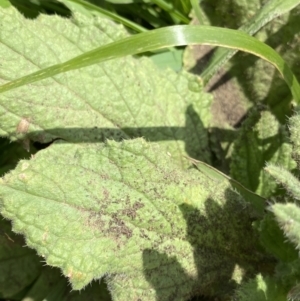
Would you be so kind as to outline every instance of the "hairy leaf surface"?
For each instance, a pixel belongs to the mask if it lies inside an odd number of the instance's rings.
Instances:
[[[277,220],[280,226],[283,230],[285,234],[292,243],[299,249],[300,245],[300,207],[295,204],[291,203],[283,204],[278,203],[271,206],[272,211],[276,217]]]
[[[293,145],[293,154],[295,158],[298,163],[298,167],[299,167],[300,151],[300,120],[299,113],[297,113],[297,114],[289,119],[289,123],[291,136],[291,140]],[[300,196],[300,195],[298,196],[299,198]]]
[[[225,292],[243,279],[243,273],[248,271],[250,263],[257,262],[261,257],[256,249],[257,239],[252,229],[251,223],[256,213],[249,204],[233,190],[229,182],[223,178],[211,177],[196,170],[185,171],[178,168],[168,153],[157,144],[150,144],[141,139],[120,142],[110,141],[105,144],[72,144],[57,142],[39,153],[29,161],[21,161],[15,170],[5,176],[1,181],[2,215],[13,220],[15,231],[25,234],[28,245],[37,249],[38,253],[44,256],[49,265],[60,267],[76,289],[80,289],[94,279],[105,277],[114,300],[184,300],[197,293],[212,295]]]
[[[160,71],[148,58],[139,59],[128,57],[66,73],[0,94],[0,134],[15,139],[30,139],[44,143],[59,137],[71,142],[95,142],[109,138],[117,140],[142,136],[147,140],[160,142],[171,154],[179,159],[183,153],[204,161],[209,161],[207,133],[205,129],[209,122],[210,95],[202,93],[202,87],[197,77],[183,73],[178,74],[171,70]],[[40,16],[34,20],[26,19],[12,8],[0,10],[0,56],[6,59],[1,61],[0,80],[1,84],[54,64],[61,63],[85,52],[119,39],[128,35],[124,29],[110,21],[97,17],[91,18],[75,13],[73,18],[68,19],[57,16]]]
[[[290,262],[298,258],[298,252],[295,247],[291,242],[287,241],[282,230],[279,226],[277,222],[274,217],[274,215],[269,212],[264,218],[261,222],[259,227],[260,233],[260,238],[263,245],[267,251],[278,259],[283,262]]]

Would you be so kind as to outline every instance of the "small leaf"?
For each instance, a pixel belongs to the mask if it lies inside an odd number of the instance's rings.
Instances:
[[[288,136],[284,127],[282,126],[271,112],[265,111],[252,110],[251,114],[243,124],[238,138],[234,144],[234,150],[232,154],[231,169],[230,173],[233,178],[249,189],[265,197],[269,197],[276,192],[277,185],[272,179],[270,175],[266,174],[263,169],[266,163],[280,164],[286,168],[291,169],[296,167],[296,163],[291,159],[292,147],[288,140]]]
[[[283,262],[290,262],[296,260],[298,257],[298,252],[295,247],[291,242],[287,241],[282,230],[280,229],[278,224],[275,220],[273,214],[268,213],[261,222],[259,227],[261,243],[265,247],[268,252],[274,256],[279,260]]]
[[[285,289],[281,286],[279,282],[272,278],[264,276],[260,274],[255,277],[256,278],[248,282],[243,284],[237,291],[236,296],[234,300],[239,301],[286,301],[286,296]]]
[[[270,207],[272,212],[273,212],[280,226],[291,243],[292,242],[299,250],[300,244],[300,209],[296,204],[290,203],[284,204],[276,203]]]
[[[156,144],[150,144],[141,139],[119,142],[109,141],[105,144],[70,144],[57,141],[46,149],[39,152],[29,161],[21,161],[15,170],[5,176],[1,181],[2,215],[13,220],[15,231],[24,234],[28,245],[36,249],[38,253],[44,255],[49,265],[60,267],[69,279],[75,289],[80,289],[94,279],[105,277],[114,300],[157,300],[182,300],[199,293],[205,295],[210,295],[223,292],[219,284],[230,283],[229,287],[241,280],[245,271],[253,264],[266,259],[259,253],[257,237],[252,228],[253,217],[256,211],[235,192],[228,181],[209,177],[196,170],[181,170],[172,160],[165,150]]]
[[[295,157],[295,161],[296,159],[298,163],[299,162],[300,156],[300,117],[298,114],[294,114],[296,115],[294,116],[289,119],[289,123],[291,136],[291,141],[293,145],[293,153]]]
[[[275,178],[277,182],[284,186],[287,191],[295,200],[299,201],[300,199],[300,183],[298,179],[290,172],[284,168],[282,167],[271,164],[268,164],[265,170],[268,173],[274,178]]]

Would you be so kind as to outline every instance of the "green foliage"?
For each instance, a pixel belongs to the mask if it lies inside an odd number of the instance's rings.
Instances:
[[[21,139],[25,136],[33,140],[45,143],[59,137],[71,142],[91,142],[102,141],[106,138],[122,139],[132,137],[142,136],[151,141],[159,141],[171,155],[177,159],[179,164],[184,165],[183,154],[208,162],[210,161],[207,128],[210,118],[210,95],[204,93],[198,78],[185,72],[178,74],[170,70],[159,71],[150,60],[128,57],[68,73],[64,73],[52,80],[43,81],[36,85],[29,85],[1,94],[1,100],[5,107],[0,108],[3,113],[1,121],[1,135],[9,135],[11,139]],[[92,20],[80,14],[71,21],[55,16],[45,16],[39,19],[40,36],[33,34],[37,23],[19,18],[19,22],[14,21],[14,28],[20,28],[19,37],[12,38],[9,25],[16,17],[17,12],[7,10],[2,12],[1,22],[7,29],[0,51],[6,52],[8,60],[2,64],[2,83],[22,74],[35,71],[38,66],[42,67],[64,61],[96,46],[119,39],[127,35],[123,29],[107,20],[99,19]],[[47,43],[41,43],[39,39],[49,40],[57,32],[65,32],[60,37],[60,42],[52,45],[50,50]],[[19,39],[21,35],[24,40],[30,39],[31,43],[25,53],[20,53]],[[23,70],[29,59],[32,63]],[[9,42],[10,50],[4,44]],[[157,113],[149,115],[149,110]],[[11,60],[15,60],[15,64],[10,64]],[[61,53],[59,57],[54,53]]]
[[[241,128],[239,136],[234,143],[234,149],[232,154],[231,169],[231,176],[251,190],[265,197],[269,197],[276,194],[276,182],[270,181],[271,177],[263,170],[266,162],[281,165],[288,169],[292,169],[296,167],[296,163],[291,159],[292,148],[289,142],[287,131],[269,111],[258,110],[256,109],[251,112]]]
[[[290,92],[278,76],[272,67],[262,60],[258,60],[252,56],[242,53],[236,54],[228,63],[228,58],[232,57],[236,50],[218,49],[208,65],[202,64],[211,56],[205,55],[198,50],[197,46],[188,47],[189,57],[189,61],[188,68],[193,72],[200,73],[205,83],[219,70],[219,76],[214,77],[211,82],[212,87],[211,91],[218,90],[214,92],[220,94],[219,99],[226,98],[226,87],[230,86],[231,93],[229,94],[239,99],[239,103],[243,104],[247,109],[251,104],[263,103],[268,105],[273,113],[282,123],[286,123],[286,116],[291,116],[292,112],[290,105]],[[278,0],[264,1],[264,7],[261,6],[262,1],[258,0],[247,1],[239,0],[220,0],[216,1],[204,0],[200,2],[203,14],[203,23],[206,25],[219,26],[238,29],[245,31],[271,46],[281,54],[299,78],[299,68],[297,67],[299,63],[299,41],[300,37],[299,30],[299,0],[284,1]],[[283,15],[278,18],[279,14],[285,14]],[[230,102],[229,98],[226,103]]]
[[[41,272],[42,266],[38,259],[35,255],[34,251],[24,247],[24,241],[22,237],[13,233],[10,228],[10,223],[2,219],[0,222],[1,223],[0,242],[0,287],[1,297],[6,298],[10,298],[20,293],[35,280]]]
[[[156,145],[151,145],[140,139],[121,142],[108,141],[105,145],[56,143],[44,151],[39,153],[31,161],[22,161],[14,171],[4,177],[1,183],[2,213],[5,217],[13,219],[15,231],[25,235],[29,246],[35,248],[45,259],[48,264],[60,267],[76,289],[80,289],[92,280],[106,276],[113,298],[119,300],[138,300],[142,295],[145,300],[153,300],[155,294],[159,294],[162,300],[179,300],[195,291],[200,291],[207,294],[219,293],[217,282],[230,281],[235,275],[235,263],[241,268],[248,269],[249,262],[253,263],[262,259],[255,247],[257,243],[251,227],[251,219],[255,212],[238,194],[233,191],[228,181],[216,181],[195,170],[188,172],[179,170],[165,151]],[[218,267],[223,261],[223,269]]]
[[[241,301],[286,301],[286,293],[282,287],[271,278],[262,276],[260,273],[255,279],[251,280],[243,285],[237,292],[234,300]]]
[[[248,8],[243,11],[239,7],[238,3],[232,5],[232,10],[231,14],[237,14],[240,18],[232,18],[224,19],[224,17],[228,16],[226,9],[229,6],[223,5],[223,6],[216,4],[218,7],[225,8],[225,10],[218,10],[219,18],[215,20],[211,20],[211,22],[224,22],[225,19],[225,25],[235,28],[238,26],[242,26],[239,29],[244,31],[252,35],[254,34],[271,20],[278,17],[281,14],[288,12],[298,5],[299,1],[292,0],[284,1],[279,0],[275,1],[268,1],[262,8],[256,11],[255,7],[257,5],[257,1],[252,1],[247,3]],[[214,54],[208,65],[203,72],[201,76],[206,83],[214,73],[215,74],[228,60],[231,57],[236,53],[236,50],[230,50],[219,48]],[[217,16],[210,14],[212,13],[207,12],[208,16],[215,17]],[[254,16],[248,21],[248,16],[253,14]],[[257,12],[254,15],[253,11]],[[242,23],[247,22],[246,25]],[[203,1],[205,6],[205,1]]]
[[[11,169],[15,167],[18,162],[20,158],[29,158],[30,156],[29,152],[24,149],[31,149],[32,153],[36,152],[35,151],[35,148],[26,141],[22,143],[20,143],[16,142],[12,143],[7,140],[8,139],[0,138],[0,150],[1,154],[0,161],[0,173],[1,177],[3,175]]]
[[[268,213],[261,222],[259,226],[260,236],[261,242],[267,251],[278,259],[282,262],[290,262],[296,260],[298,257],[298,253],[295,248],[293,244],[287,241],[285,237],[283,232],[274,218],[274,214]]]
[[[16,142],[0,141],[0,216],[13,221],[0,220],[0,298],[5,300],[64,301],[98,300],[109,301],[173,301],[217,299],[221,301],[299,301],[300,264],[299,253],[300,240],[299,175],[300,139],[300,117],[296,114],[286,122],[286,115],[291,115],[294,101],[300,103],[300,87],[297,80],[298,45],[297,0],[271,0],[262,8],[259,1],[218,1],[158,0],[122,1],[114,0],[0,1],[0,102],[0,135]],[[237,76],[236,82],[247,100],[245,121],[234,128],[216,114],[216,101],[203,85],[239,49],[266,60],[248,59],[240,62],[236,59],[224,69]],[[181,69],[183,49],[171,47],[199,44],[227,47],[233,50],[219,50],[201,78]],[[240,27],[251,35],[260,30],[257,37],[279,51],[296,72],[295,76],[284,59],[272,48],[243,32],[206,25],[234,28]],[[203,26],[169,26],[188,23],[194,12]],[[218,160],[223,160],[230,169],[230,176],[217,170]],[[274,73],[265,63],[270,63],[277,68],[286,83]],[[260,100],[270,106],[252,106]],[[227,110],[235,111],[228,103]],[[165,48],[168,52],[155,52]]]

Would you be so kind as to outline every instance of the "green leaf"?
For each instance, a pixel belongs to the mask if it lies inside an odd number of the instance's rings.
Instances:
[[[261,103],[267,104],[282,124],[286,122],[286,116],[291,116],[292,110],[290,105],[291,99],[290,91],[274,68],[265,61],[244,53],[238,53],[231,59],[231,50],[223,49],[218,49],[217,52],[222,60],[214,60],[215,64],[207,66],[210,55],[206,55],[209,47],[200,47],[196,45],[187,47],[185,54],[185,66],[194,73],[201,74],[205,83],[218,69],[218,64],[227,63],[207,86],[207,90],[213,93],[216,98],[216,102],[218,109],[226,115],[230,124],[232,117],[237,115],[237,121],[243,116],[243,112],[239,112],[238,108],[244,107],[244,111],[254,104]],[[234,0],[217,0],[212,2],[208,0],[201,1],[201,7],[204,14],[202,24],[230,28],[248,27],[256,30],[260,29],[255,36],[258,40],[266,43],[278,52],[292,69],[298,79],[300,75],[299,62],[299,53],[300,30],[299,15],[300,9],[299,0],[290,0],[286,1],[276,0],[265,1],[255,0],[250,1]],[[227,106],[232,106],[236,110],[229,110]]]
[[[277,166],[269,163],[265,169],[266,172],[276,179],[277,182],[284,186],[288,193],[290,193],[293,198],[298,201],[300,200],[300,183],[299,181],[294,175],[284,168],[280,166]]]
[[[259,227],[261,243],[265,247],[268,252],[274,256],[279,260],[283,262],[290,262],[296,260],[298,257],[298,252],[295,248],[293,244],[286,240],[283,231],[279,228],[278,224],[274,218],[274,214],[268,213],[261,222]]]
[[[0,160],[0,176],[4,175],[9,170],[14,168],[20,159],[30,158],[30,153],[24,149],[25,146],[28,150],[29,146],[28,141],[26,141],[23,144],[15,142],[11,143],[8,139],[2,138],[0,138],[0,155],[1,153]],[[33,153],[36,149],[32,146],[31,145],[31,150]]]
[[[15,7],[27,18],[37,18],[39,14],[43,13],[44,14],[57,14],[66,17],[70,17],[70,10],[66,7],[57,1],[55,0],[41,0],[43,1],[37,0],[10,0],[11,4]]]
[[[33,250],[24,247],[24,241],[22,236],[14,234],[11,230],[11,226],[9,222],[5,221],[1,217],[0,222],[0,296],[6,299],[8,299],[21,292],[28,286],[32,284],[39,275],[42,269],[42,265],[39,258],[38,258]]]
[[[0,0],[0,7],[6,8],[11,6],[11,2],[10,4],[9,0]]]
[[[47,266],[42,269],[41,273],[35,282],[23,297],[22,301],[34,300],[35,301],[45,301],[43,300],[52,301],[98,301],[98,300],[105,301],[112,301],[106,285],[103,281],[99,283],[94,282],[82,291],[72,291],[69,283],[68,282],[67,278],[63,277],[59,269]]]
[[[265,173],[263,169],[266,163],[279,164],[290,170],[296,167],[296,163],[291,159],[292,147],[289,142],[288,135],[285,129],[278,121],[272,113],[268,111],[260,111],[256,109],[249,114],[249,116],[242,126],[239,136],[234,144],[234,149],[232,154],[231,167],[230,173],[233,178],[249,189],[265,197],[269,197],[275,193],[277,186],[269,174]]]
[[[121,142],[109,141],[105,144],[70,144],[57,141],[46,149],[39,152],[29,161],[21,161],[15,170],[5,176],[1,181],[1,212],[5,217],[13,220],[14,230],[25,235],[27,244],[44,256],[48,265],[60,267],[69,279],[75,289],[80,289],[94,279],[105,277],[114,300],[182,300],[198,293],[205,295],[225,294],[223,287],[231,288],[243,279],[243,274],[251,271],[251,265],[263,259],[257,248],[257,237],[251,225],[256,211],[235,192],[228,181],[213,179],[195,170],[180,170],[165,150],[157,144],[146,143],[142,138]]]
[[[298,255],[298,259],[295,260],[291,262],[279,262],[276,267],[275,272],[276,275],[282,284],[282,286],[286,288],[287,292],[292,289],[295,285],[295,284],[299,283],[300,277],[300,260]]]
[[[286,293],[283,287],[272,278],[263,276],[264,275],[258,274],[256,278],[242,285],[238,290],[236,294],[236,300],[241,301],[286,301]]]
[[[10,136],[11,139],[29,139],[45,143],[59,137],[71,142],[93,142],[102,141],[109,138],[118,140],[144,136],[148,141],[159,141],[171,155],[178,159],[179,165],[187,162],[181,158],[183,154],[208,162],[210,162],[207,131],[210,120],[210,108],[211,96],[203,92],[201,84],[198,78],[185,72],[177,73],[171,70],[159,70],[148,58],[138,59],[128,57],[79,70],[62,74],[54,78],[8,91],[0,96],[0,111],[1,135]],[[1,64],[0,79],[2,83],[10,79],[71,58],[102,44],[103,45],[128,35],[124,29],[108,20],[96,17],[91,19],[79,14],[70,20],[54,16],[42,16],[34,21],[25,19],[12,9],[0,11],[0,22],[3,26],[0,47],[0,52],[7,58]],[[20,43],[20,39],[31,42],[24,48]],[[18,30],[18,37],[12,34],[12,30]]]
[[[188,25],[184,26],[173,26],[150,31],[145,33],[141,33],[93,50],[87,52],[63,63],[51,66],[22,77],[0,86],[0,92],[4,92],[21,86],[48,78],[64,72],[77,69],[101,62],[121,57],[164,48],[169,48],[173,46],[181,46],[189,44],[203,44],[214,45],[246,51],[264,59],[276,67],[288,85],[295,100],[300,102],[300,86],[295,76],[282,58],[270,47],[245,33],[233,30],[208,26],[197,26]],[[12,22],[4,19],[3,25]]]
[[[189,19],[187,17],[177,10],[176,5],[176,3],[172,3],[175,1],[156,0],[151,0],[151,2],[155,4],[159,7],[165,11],[169,13],[173,20],[177,23],[181,22],[187,24],[189,23]],[[177,2],[176,0],[175,2]]]
[[[94,282],[86,288],[83,290],[79,292],[77,291],[73,291],[68,294],[67,297],[63,298],[62,301],[111,301],[111,297],[106,285],[102,280],[100,284],[95,282]],[[47,298],[47,301],[61,301],[57,299],[52,298],[54,299]]]
[[[31,300],[37,301],[41,301],[46,299],[48,301],[47,296],[48,294],[54,290],[57,285],[57,283],[64,282],[65,284],[65,288],[71,289],[68,287],[66,278],[62,276],[59,269],[47,266],[42,268],[40,274],[35,281],[30,287],[23,298],[22,297],[22,301]]]
[[[298,114],[295,114],[295,116],[291,117],[289,120],[290,133],[291,137],[290,138],[293,145],[293,153],[295,157],[296,160],[299,161],[300,155],[300,119]]]
[[[171,68],[173,70],[177,72],[179,72],[182,68],[182,61],[183,49],[173,49],[169,51],[164,51],[159,53],[153,54],[149,56],[151,59],[155,64],[157,66],[161,69]]]
[[[83,292],[70,292],[71,288],[68,283],[66,278],[62,276],[59,269],[47,266],[44,266],[43,258],[38,257],[35,251],[25,247],[25,241],[21,235],[17,235],[12,231],[10,222],[6,221],[1,216],[0,225],[0,298],[2,299],[29,301],[27,300],[41,301],[46,300],[51,301],[78,300],[99,300],[100,296],[102,301],[110,301],[109,294],[104,284],[94,284]],[[54,298],[55,296],[60,298]]]
[[[289,240],[291,242],[299,249],[300,245],[300,208],[296,204],[290,203],[284,204],[276,203],[270,207],[271,210],[274,214],[278,223],[283,230],[286,236]]]
[[[137,32],[143,32],[147,31],[145,28],[121,16],[106,9],[101,8],[101,7],[84,0],[60,0],[60,2],[64,3],[67,7],[73,11],[80,12],[84,14],[91,15],[96,15],[109,18],[111,20],[118,22],[131,29],[132,29]]]
[[[206,175],[206,176],[219,181],[229,181],[232,186],[237,191],[241,194],[246,201],[252,204],[253,208],[255,208],[256,212],[256,218],[262,218],[264,215],[266,203],[266,199],[265,199],[257,194],[254,193],[246,188],[237,181],[221,172],[213,167],[203,162],[198,161],[190,158],[188,158],[196,167],[199,171]]]

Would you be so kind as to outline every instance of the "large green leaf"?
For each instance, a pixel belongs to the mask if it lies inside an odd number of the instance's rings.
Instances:
[[[70,144],[62,142],[56,142],[46,149],[39,152],[29,161],[21,161],[15,170],[5,176],[1,181],[1,212],[4,216],[13,220],[14,231],[24,234],[28,245],[34,248],[43,256],[49,265],[60,267],[69,279],[75,289],[80,289],[94,279],[105,277],[114,300],[185,300],[190,296],[198,293],[206,295],[226,294],[232,285],[239,283],[243,278],[244,273],[251,272],[250,264],[256,263],[262,258],[257,248],[257,238],[251,225],[256,212],[231,186],[227,179],[210,177],[196,170],[180,170],[167,152],[157,144],[146,143],[142,138],[121,142],[109,141],[105,144]]]
[[[292,151],[292,147],[289,142],[288,135],[284,128],[278,121],[272,113],[268,111],[262,111],[255,109],[250,113],[248,118],[243,124],[238,138],[234,144],[234,150],[232,154],[231,169],[231,176],[249,189],[265,197],[269,197],[275,193],[277,186],[269,174],[265,173],[263,169],[265,166],[266,162],[283,166],[290,170],[296,167],[296,163],[291,159]]]
[[[216,28],[209,26],[171,26],[135,35],[86,52],[73,58],[63,63],[59,63],[24,76],[0,86],[1,93],[15,88],[51,77],[69,71],[89,66],[97,63],[130,55],[176,46],[180,46],[192,44],[202,44],[222,46],[222,47],[241,50],[255,55],[267,61],[275,67],[276,67],[284,79],[296,101],[300,102],[300,86],[297,79],[281,56],[269,46],[242,32],[223,28]]]
[[[31,139],[45,143],[59,137],[71,142],[92,142],[101,141],[108,137],[117,140],[141,136],[150,141],[159,141],[182,164],[187,161],[182,160],[181,155],[186,154],[204,161],[209,161],[208,139],[206,130],[210,117],[210,95],[202,93],[202,87],[197,77],[184,73],[178,74],[171,70],[159,71],[148,58],[138,59],[127,57],[56,76],[56,77],[25,86],[2,93],[0,97],[0,135],[8,135],[12,139]],[[79,14],[70,20],[55,16],[41,16],[34,21],[25,19],[13,9],[0,10],[1,33],[0,38],[0,55],[6,58],[1,64],[0,84],[56,63],[65,61],[82,53],[126,36],[125,30],[110,21],[96,17],[92,19]],[[13,34],[17,29],[18,35]],[[20,39],[26,44],[21,44]]]

